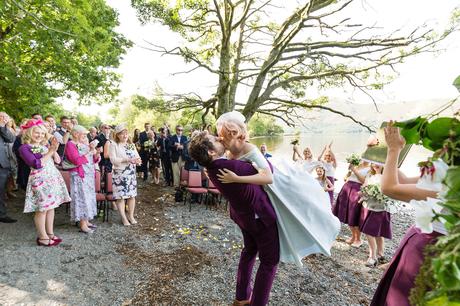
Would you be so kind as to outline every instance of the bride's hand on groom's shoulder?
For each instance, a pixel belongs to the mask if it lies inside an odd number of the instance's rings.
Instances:
[[[233,172],[232,171],[225,168],[223,169],[219,169],[219,174],[217,174],[218,179],[223,183],[234,183],[238,181],[238,176]]]

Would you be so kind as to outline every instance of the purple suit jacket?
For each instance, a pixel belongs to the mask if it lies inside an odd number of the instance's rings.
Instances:
[[[261,185],[235,183],[223,184],[217,178],[218,170],[226,168],[241,176],[245,176],[257,174],[257,170],[249,163],[237,160],[217,159],[207,168],[209,177],[217,188],[230,203],[230,216],[242,229],[249,230],[254,228],[256,219],[256,214],[265,225],[268,226],[276,222],[276,214],[268,196]]]

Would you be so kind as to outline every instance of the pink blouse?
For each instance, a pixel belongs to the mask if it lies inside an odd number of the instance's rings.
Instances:
[[[68,161],[77,166],[77,167],[68,170],[72,172],[77,172],[81,178],[84,178],[84,171],[82,165],[88,163],[86,156],[82,155],[79,154],[78,149],[75,143],[74,142],[69,140],[66,145],[65,147],[64,154]],[[94,153],[93,158],[94,163],[98,162],[100,157],[99,154],[95,154]]]

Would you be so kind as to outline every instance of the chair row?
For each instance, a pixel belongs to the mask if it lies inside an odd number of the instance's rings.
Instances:
[[[186,205],[188,199],[189,205],[189,211],[191,211],[192,200],[191,200],[193,195],[199,195],[200,201],[198,202],[202,202],[204,196],[205,205],[208,206],[208,201],[210,195],[213,198],[217,198],[220,204],[222,201],[223,196],[222,195],[212,182],[212,181],[207,178],[203,171],[197,170],[187,170],[182,167],[180,177],[181,186],[185,188],[184,199],[184,205]],[[225,205],[227,206],[227,201],[225,201]]]

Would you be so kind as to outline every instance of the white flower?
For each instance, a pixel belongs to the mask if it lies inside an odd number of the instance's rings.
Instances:
[[[426,201],[422,200],[419,201],[415,200],[410,201],[409,204],[415,208],[415,223],[416,227],[420,229],[424,233],[431,233],[433,230],[432,220],[435,215],[435,212],[438,213],[443,209],[438,203],[441,201],[439,199],[429,198]]]
[[[435,170],[433,174],[425,173],[418,181],[416,187],[422,189],[439,192],[443,190],[443,186],[442,182],[446,175],[449,167],[442,159],[438,159],[433,162],[433,166]]]

